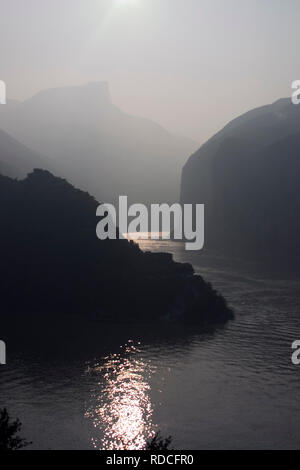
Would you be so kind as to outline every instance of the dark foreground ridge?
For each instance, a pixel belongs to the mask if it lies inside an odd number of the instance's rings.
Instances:
[[[1,239],[0,250],[1,262],[0,289],[2,309],[2,326],[13,318],[29,318],[33,315],[44,316],[46,323],[56,316],[62,320],[67,316],[76,314],[86,318],[94,318],[105,321],[132,323],[142,323],[162,321],[177,321],[204,325],[221,324],[231,318],[232,314],[223,297],[199,276],[195,275],[191,265],[174,262],[171,255],[143,253],[135,243],[124,240],[98,240],[96,236],[96,215],[97,201],[88,194],[76,189],[65,180],[57,177],[44,170],[34,170],[26,179],[20,181],[0,176],[1,220]]]

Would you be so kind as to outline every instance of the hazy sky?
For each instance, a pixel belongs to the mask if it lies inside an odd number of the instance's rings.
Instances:
[[[293,80],[300,79],[300,0],[0,0],[0,79],[6,80],[9,98],[26,98],[43,88],[79,84],[93,80],[109,81],[113,102],[129,113],[150,118],[174,132],[192,137],[201,142],[234,117],[252,108],[291,94],[290,87]]]

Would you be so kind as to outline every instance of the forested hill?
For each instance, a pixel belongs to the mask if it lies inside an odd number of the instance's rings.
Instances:
[[[91,316],[108,321],[151,322],[160,320],[192,322],[204,324],[224,322],[233,315],[225,302],[200,276],[195,276],[190,265],[175,263],[170,255],[143,253],[136,244],[123,239],[101,241],[96,238],[96,209],[99,203],[88,194],[76,189],[66,181],[43,170],[35,170],[25,179],[20,181],[0,176],[1,220],[1,242],[0,246],[1,266],[0,290],[2,307],[8,318],[10,313],[22,315],[28,314],[47,315],[71,315],[75,312],[87,317]]]

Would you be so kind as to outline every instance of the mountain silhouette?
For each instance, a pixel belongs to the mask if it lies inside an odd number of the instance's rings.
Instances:
[[[300,107],[293,105],[290,99],[281,99],[273,104],[253,110],[232,121],[200,148],[187,162],[182,172],[181,203],[205,203],[205,246],[227,255],[245,258],[258,259],[265,263],[278,266],[285,265],[293,269],[300,269],[300,224],[298,215],[300,207],[299,179],[300,173]]]
[[[48,171],[36,169],[21,181],[0,175],[0,199],[6,203],[0,205],[1,227],[0,257],[1,261],[0,290],[1,300],[1,325],[13,318],[13,322],[30,318],[34,315],[43,316],[46,324],[56,316],[62,319],[67,315],[80,315],[84,318],[93,318],[113,322],[140,323],[168,320],[202,324],[223,323],[233,315],[223,299],[199,276],[194,275],[192,266],[174,262],[171,255],[144,253],[135,244],[124,239],[99,241],[96,236],[96,217],[97,201],[87,193],[75,188],[64,179],[55,177]]]
[[[24,144],[52,160],[53,167],[41,166],[55,172],[80,188],[88,191],[100,201],[116,203],[119,195],[127,195],[131,203],[173,202],[179,200],[180,174],[187,156],[196,148],[196,144],[188,139],[172,135],[161,127],[149,120],[131,116],[122,111],[112,104],[107,83],[103,82],[93,82],[83,86],[50,89],[42,91],[24,102],[10,101],[0,109],[0,127]]]
[[[38,153],[31,150],[0,129],[0,174],[16,178],[22,178],[26,176],[28,172],[32,171],[36,167],[51,167],[51,162],[46,158],[41,157]]]

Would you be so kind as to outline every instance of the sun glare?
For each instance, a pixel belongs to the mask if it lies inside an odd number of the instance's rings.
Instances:
[[[119,3],[123,5],[133,5],[138,3],[140,1],[138,0],[119,0]]]

